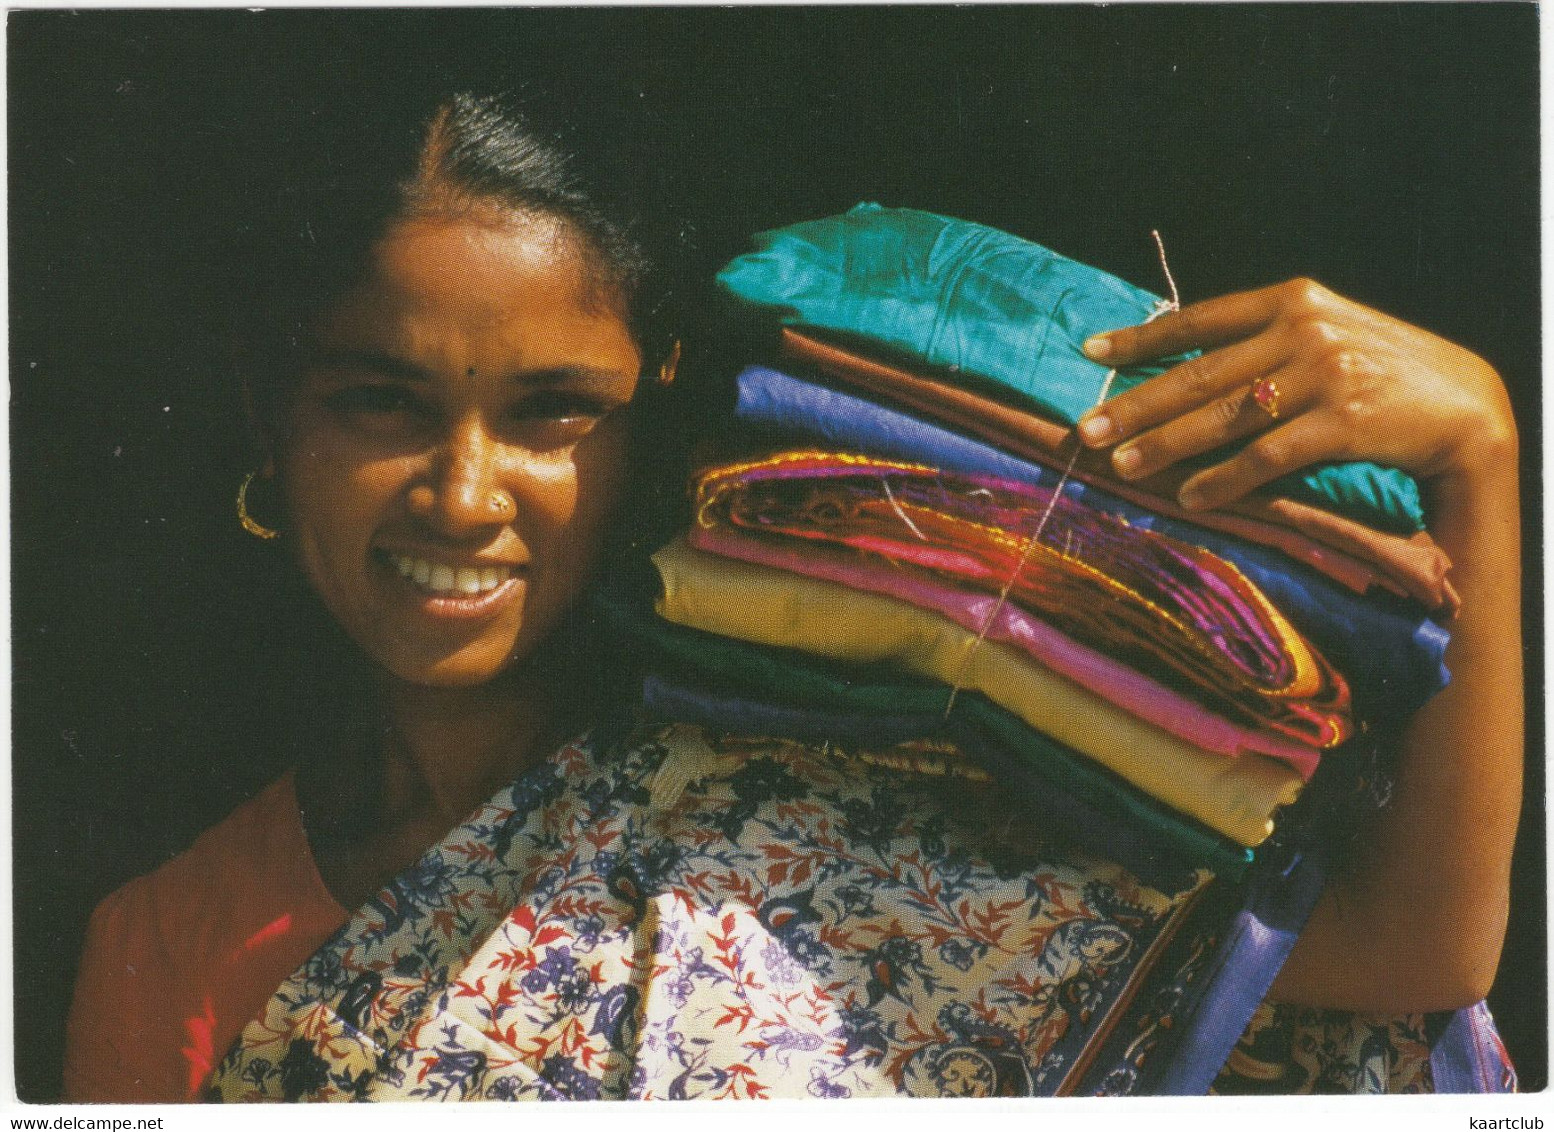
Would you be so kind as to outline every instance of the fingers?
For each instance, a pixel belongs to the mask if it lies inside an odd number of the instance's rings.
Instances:
[[[1206,453],[1269,428],[1277,419],[1256,399],[1249,384],[1239,386],[1197,409],[1171,419],[1161,426],[1144,432],[1116,449],[1112,455],[1113,466],[1124,479],[1135,479],[1145,477],[1183,460]],[[1275,391],[1279,417],[1291,417],[1307,408],[1306,399],[1291,378],[1289,367],[1275,371],[1267,387]]]
[[[1078,425],[1081,439],[1091,447],[1114,443],[1177,417],[1216,398],[1243,390],[1284,362],[1289,350],[1273,335],[1260,335],[1184,362],[1095,408],[1083,416]],[[1222,413],[1235,406],[1218,406],[1215,411]],[[1223,418],[1222,425],[1231,423],[1233,414]]]
[[[1370,411],[1388,367],[1371,356],[1387,335],[1374,327],[1376,318],[1308,279],[1199,302],[1146,324],[1100,334],[1084,344],[1087,356],[1117,368],[1193,349],[1207,352],[1097,407],[1079,420],[1079,436],[1091,447],[1114,445],[1113,466],[1124,479],[1143,479],[1188,459],[1252,437],[1239,452],[1189,478],[1181,487],[1178,500],[1189,509],[1210,509],[1230,503],[1273,480],[1314,463],[1355,458],[1384,439],[1366,430],[1360,416]]]
[[[1190,510],[1212,509],[1233,502],[1266,483],[1309,465],[1350,457],[1346,451],[1334,451],[1334,424],[1321,412],[1307,412],[1260,436],[1227,460],[1192,477],[1183,484],[1178,494],[1180,505]]]
[[[1085,354],[1092,359],[1117,368],[1194,349],[1209,349],[1255,335],[1281,317],[1317,316],[1329,309],[1337,297],[1310,279],[1299,279],[1262,289],[1219,297],[1190,305],[1147,323],[1096,335],[1085,343]]]

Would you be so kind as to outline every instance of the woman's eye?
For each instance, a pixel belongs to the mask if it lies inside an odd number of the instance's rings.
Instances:
[[[557,449],[581,441],[619,404],[590,395],[552,390],[538,390],[526,396],[510,409],[515,440],[537,451]]]
[[[345,387],[331,394],[325,399],[325,404],[333,411],[343,416],[375,426],[383,426],[402,419],[422,419],[429,415],[430,409],[423,400],[405,387],[388,384],[369,384]]]
[[[576,394],[552,391],[540,391],[525,398],[514,410],[514,417],[524,421],[555,421],[597,420],[608,412],[609,407],[598,399]]]

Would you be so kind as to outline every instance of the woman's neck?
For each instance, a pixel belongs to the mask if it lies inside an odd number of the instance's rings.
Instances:
[[[529,765],[551,737],[553,715],[551,690],[535,681],[501,680],[474,688],[434,688],[389,681],[384,688],[386,732],[382,748],[380,814],[391,821],[397,816],[442,820],[449,829]]]
[[[298,772],[297,787],[304,828],[320,875],[336,900],[346,908],[355,908],[420,857],[480,805],[561,740],[551,689],[546,682],[516,678],[465,690],[405,685],[382,677],[378,735],[335,757],[305,764]]]

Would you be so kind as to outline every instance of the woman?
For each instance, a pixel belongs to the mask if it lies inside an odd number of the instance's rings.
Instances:
[[[239,1032],[245,1052],[216,1074],[219,1094],[442,1097],[961,1094],[1047,1089],[1034,1053],[1059,1049],[1069,1017],[1039,967],[1011,972],[998,942],[1008,924],[1045,923],[1055,891],[1126,905],[1141,923],[1171,902],[1107,862],[1071,856],[1052,868],[1001,851],[970,785],[968,807],[887,769],[797,748],[743,751],[682,730],[622,737],[588,694],[599,665],[570,648],[569,616],[647,476],[633,445],[656,384],[674,378],[662,292],[636,228],[584,186],[574,158],[493,101],[458,96],[438,106],[395,165],[391,145],[364,194],[329,186],[330,219],[310,218],[286,292],[274,296],[280,344],[246,375],[262,457],[237,499],[245,528],[280,541],[373,672],[380,728],[362,747],[304,764],[206,834],[185,855],[114,894],[95,913],[70,1026],[66,1095],[75,1100],[170,1101],[198,1097]],[[1463,607],[1448,658],[1455,680],[1408,725],[1392,804],[1365,833],[1360,864],[1326,892],[1270,999],[1382,1018],[1468,1006],[1486,994],[1499,956],[1520,779],[1516,435],[1499,377],[1465,350],[1303,282],[1207,302],[1091,342],[1088,351],[1111,364],[1202,348],[1206,354],[1099,408],[1080,427],[1086,444],[1111,448],[1119,475],[1142,475],[1256,431],[1250,446],[1188,482],[1183,505],[1213,508],[1297,466],[1330,459],[1372,459],[1410,471],[1429,487],[1433,534],[1452,558]],[[928,956],[909,928],[950,873],[998,930],[956,921]],[[801,830],[841,828],[857,852],[804,860],[787,845],[744,852],[774,814]],[[1422,1021],[1350,1027],[1394,1044],[1394,1087],[1424,1088]],[[1249,384],[1271,375],[1281,393],[1277,424],[1240,410]],[[1013,1008],[1024,1053],[993,1056]],[[844,883],[848,867],[891,874],[874,890]],[[1319,1086],[1326,1067],[1305,1063],[1287,1087]],[[1015,1008],[987,992],[1025,978]],[[918,881],[900,874],[910,847]]]

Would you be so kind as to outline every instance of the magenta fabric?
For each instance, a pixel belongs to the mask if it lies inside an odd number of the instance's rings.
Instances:
[[[956,476],[925,466],[859,455],[801,449],[705,470],[697,478],[697,525],[738,527],[752,536],[883,557],[904,573],[931,572],[941,584],[986,595],[1000,594],[1058,631],[1243,726],[1278,733],[1314,749],[1336,746],[1353,733],[1348,690],[1342,676],[1291,627],[1253,583],[1223,560],[1201,549],[1134,527],[1060,494],[986,476]],[[1019,531],[1045,532],[1031,541]]]

